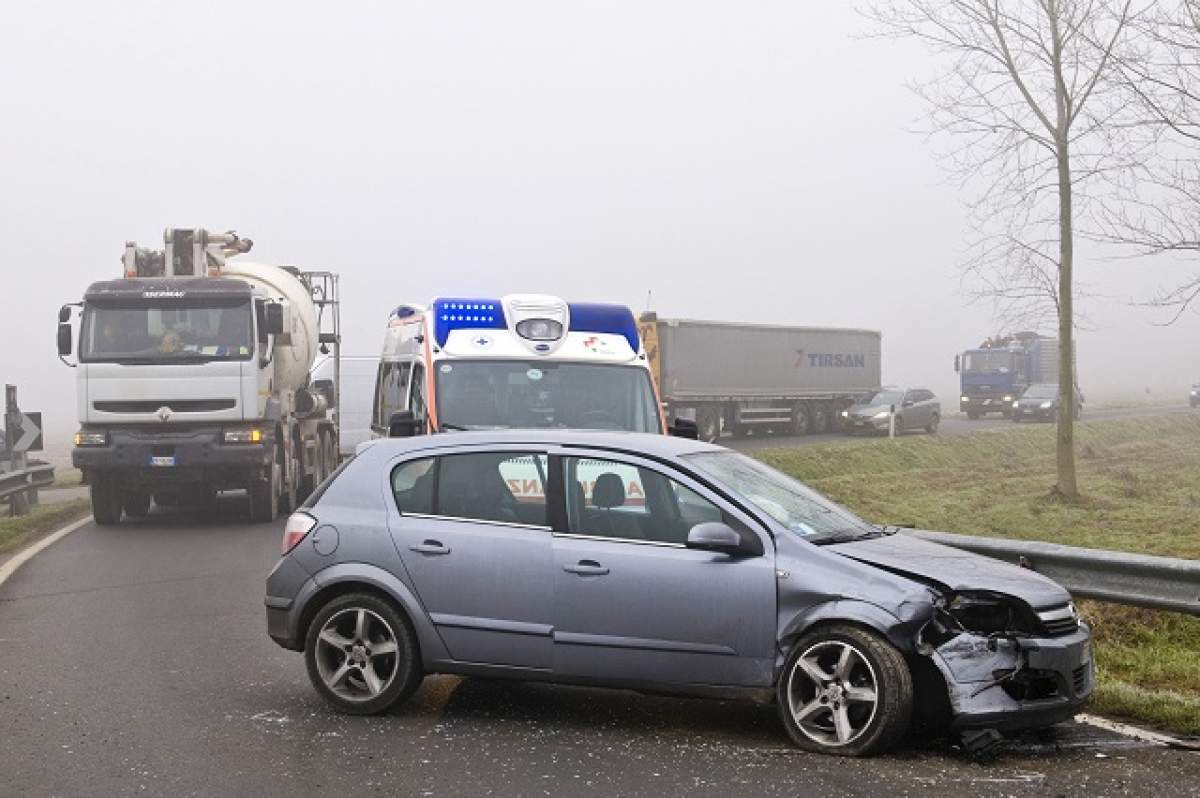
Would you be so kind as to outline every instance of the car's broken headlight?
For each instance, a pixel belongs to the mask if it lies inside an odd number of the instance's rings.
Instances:
[[[942,597],[937,609],[937,620],[947,633],[968,632],[985,636],[1014,636],[1038,634],[1039,624],[1036,614],[1024,602],[1007,595],[988,592],[959,592]]]

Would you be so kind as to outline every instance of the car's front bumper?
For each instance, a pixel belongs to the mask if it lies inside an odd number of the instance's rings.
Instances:
[[[848,416],[842,418],[842,427],[845,432],[870,432],[885,431],[889,429],[890,418],[877,419],[869,416],[865,417]]]
[[[1074,633],[1059,637],[1007,639],[1001,640],[963,634],[938,648],[932,657],[946,680],[954,728],[992,728],[1007,730],[1048,726],[1069,719],[1081,710],[1091,693],[1094,682],[1094,663],[1091,651],[1090,630],[1082,623]]]
[[[1043,408],[1039,406],[1027,407],[1021,406],[1013,410],[1013,415],[1014,419],[1024,421],[1053,421],[1056,419],[1057,409],[1053,407],[1049,408]]]

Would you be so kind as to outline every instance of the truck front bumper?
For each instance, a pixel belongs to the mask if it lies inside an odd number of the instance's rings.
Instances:
[[[971,412],[985,413],[998,412],[1010,412],[1013,400],[1011,394],[1007,397],[1003,396],[972,396],[964,402],[960,397],[960,412]]]
[[[217,427],[199,427],[180,430],[168,430],[152,427],[105,428],[106,444],[77,446],[72,451],[72,464],[85,472],[102,472],[114,475],[120,485],[131,487],[177,486],[182,483],[205,484],[218,489],[246,487],[250,481],[269,474],[272,447],[270,438],[251,444],[227,444],[223,442],[224,429]]]

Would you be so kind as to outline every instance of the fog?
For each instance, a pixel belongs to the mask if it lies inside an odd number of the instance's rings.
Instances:
[[[966,245],[961,193],[943,179],[934,148],[912,131],[923,109],[904,83],[931,71],[930,59],[916,46],[861,38],[865,23],[844,2],[514,2],[502,3],[71,3],[13,5],[5,14],[0,60],[0,262],[4,277],[0,379],[19,385],[24,409],[45,411],[49,441],[62,441],[75,429],[73,372],[54,357],[55,312],[93,281],[116,277],[125,240],[158,246],[164,226],[234,229],[256,241],[253,259],[332,269],[342,274],[346,353],[375,353],[390,308],[442,294],[555,293],[574,300],[617,301],[670,316],[873,328],[883,331],[885,382],[926,385],[956,406],[953,354],[999,330],[988,305],[968,305],[958,268]],[[1154,326],[1164,316],[1130,304],[1178,278],[1181,266],[1155,260],[1114,260],[1084,245],[1076,272],[1097,296],[1083,304],[1091,325],[1078,340],[1080,381],[1091,402],[1134,396],[1182,400],[1199,373],[1200,318],[1193,312],[1171,327]]]

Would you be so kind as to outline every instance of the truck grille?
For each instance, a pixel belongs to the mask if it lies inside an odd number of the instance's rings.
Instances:
[[[1048,635],[1054,637],[1071,634],[1077,630],[1079,626],[1078,615],[1072,603],[1050,610],[1040,611],[1038,615],[1043,627]]]
[[[120,413],[152,413],[165,406],[174,412],[207,412],[231,409],[236,406],[236,399],[200,400],[187,400],[176,399],[172,400],[112,401],[98,401],[93,403],[94,409],[99,412]]]

